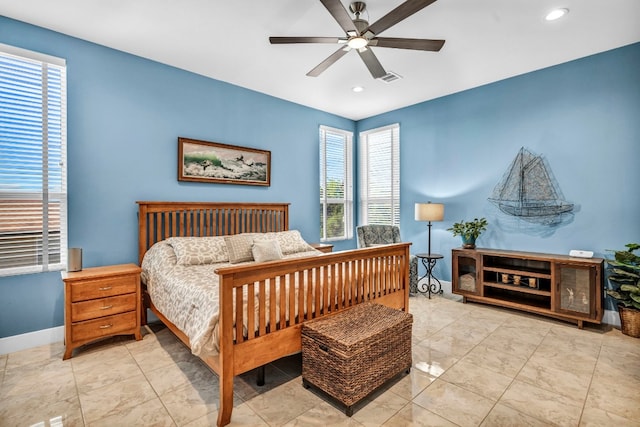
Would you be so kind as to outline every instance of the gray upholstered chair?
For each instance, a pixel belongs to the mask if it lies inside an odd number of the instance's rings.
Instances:
[[[356,227],[358,243],[358,247],[362,248],[381,244],[402,243],[399,227],[387,225],[364,225]],[[418,269],[417,258],[413,254],[410,258],[410,294],[414,296],[417,292],[418,278]]]

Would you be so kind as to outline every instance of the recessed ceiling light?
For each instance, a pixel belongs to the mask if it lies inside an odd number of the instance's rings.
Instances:
[[[352,88],[352,91],[357,93],[362,92],[364,91],[364,87],[360,86],[356,86]]]
[[[553,21],[558,19],[566,15],[569,11],[569,9],[565,8],[559,8],[551,11],[545,16],[545,20],[548,21]]]

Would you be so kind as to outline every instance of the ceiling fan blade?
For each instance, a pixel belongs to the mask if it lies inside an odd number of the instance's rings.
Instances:
[[[320,0],[322,4],[326,7],[329,12],[338,23],[343,30],[347,33],[354,32],[357,36],[359,33],[346,9],[344,7],[340,0]]]
[[[396,38],[376,37],[369,42],[369,44],[379,47],[392,48],[407,49],[427,51],[440,51],[446,41],[444,40],[417,39],[409,38]]]
[[[367,48],[363,50],[358,49],[358,53],[372,75],[375,79],[383,77],[387,74],[379,61],[373,52],[370,48]]]
[[[330,43],[334,44],[340,42],[340,38],[336,37],[269,37],[270,44],[278,44],[301,43]],[[347,40],[343,39],[345,41]]]
[[[368,31],[371,31],[375,35],[379,34],[392,26],[405,19],[429,5],[435,2],[437,0],[408,0],[403,3],[381,18],[373,24],[369,26]]]
[[[341,48],[335,52],[331,55],[310,71],[307,74],[307,76],[316,77],[318,76],[334,63],[347,53],[348,51]]]

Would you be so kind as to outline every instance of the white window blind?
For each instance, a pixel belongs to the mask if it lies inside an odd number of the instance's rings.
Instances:
[[[347,131],[321,126],[320,131],[320,224],[320,233],[321,241],[348,239],[353,237],[352,222],[353,215],[352,160],[352,144],[353,134]]]
[[[388,126],[367,131],[360,133],[359,158],[359,210],[360,224],[371,224],[400,225],[400,174],[399,123]]]
[[[64,60],[0,44],[0,275],[21,274],[63,269],[66,263],[66,213],[67,209],[66,176],[66,68]]]

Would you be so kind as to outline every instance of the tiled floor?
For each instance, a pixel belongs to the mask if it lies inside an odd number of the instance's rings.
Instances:
[[[413,337],[413,370],[393,385],[377,393],[350,418],[311,390],[302,388],[300,356],[293,356],[269,365],[266,371],[266,386],[256,387],[253,374],[235,380],[236,399],[231,425],[268,426],[549,426],[640,426],[640,341],[605,327],[580,330],[570,324],[505,310],[438,297],[430,299],[420,296],[410,299],[410,311],[414,314]],[[138,342],[123,338],[113,339],[75,351],[73,359],[62,361],[63,343],[0,356],[0,426],[212,426],[217,418],[218,384],[216,375],[212,373],[163,327],[145,328],[144,340]]]

